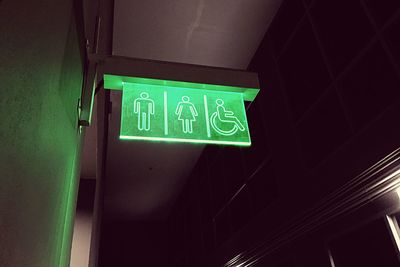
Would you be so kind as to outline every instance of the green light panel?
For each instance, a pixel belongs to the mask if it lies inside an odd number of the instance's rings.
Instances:
[[[130,83],[124,82],[122,103],[120,137],[122,139],[163,141],[217,144],[247,146],[251,145],[250,137],[244,105],[243,93],[175,87],[171,86]]]

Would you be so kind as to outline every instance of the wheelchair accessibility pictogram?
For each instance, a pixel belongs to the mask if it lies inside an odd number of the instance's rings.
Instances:
[[[243,125],[235,115],[234,117],[234,112],[227,110],[224,106],[224,102],[221,98],[216,100],[217,107],[217,111],[212,114],[210,120],[211,125],[214,130],[218,133],[225,136],[229,136],[233,135],[238,131],[245,131],[245,127]],[[230,126],[230,130],[225,130],[229,127],[226,126]]]

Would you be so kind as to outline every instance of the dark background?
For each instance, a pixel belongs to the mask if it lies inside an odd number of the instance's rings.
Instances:
[[[274,235],[279,227],[289,222],[328,194],[334,192],[350,180],[400,146],[400,105],[400,1],[388,1],[368,0],[363,1],[325,0],[313,1],[285,0],[263,40],[248,69],[259,73],[261,92],[248,109],[248,118],[253,144],[250,148],[238,148],[209,146],[203,154],[169,220],[170,234],[169,244],[174,246],[169,258],[170,266],[219,266],[255,245],[265,236]],[[393,243],[380,212],[388,206],[368,207],[360,215],[349,217],[318,232],[310,232],[296,240],[289,240],[286,246],[270,250],[256,266],[330,266],[328,252],[329,248],[337,266],[399,266]],[[345,234],[348,228],[367,222],[365,227]]]
[[[372,182],[379,182],[382,176],[372,172],[355,179],[360,174],[400,147],[400,0],[285,0],[247,69],[259,73],[261,89],[255,101],[248,106],[248,119],[253,145],[249,148],[207,146],[167,221],[158,223],[118,222],[104,223],[101,235],[100,266],[236,266],[242,262],[253,262],[252,266],[291,266],[318,267],[331,266],[330,260],[334,260],[336,266],[400,266],[398,255],[385,216],[397,213],[400,209],[397,195],[380,193],[380,197],[375,199],[368,192],[364,194],[366,201],[353,199],[359,192],[368,191]],[[352,211],[343,215],[339,212],[349,207]],[[319,203],[328,203],[320,209]]]

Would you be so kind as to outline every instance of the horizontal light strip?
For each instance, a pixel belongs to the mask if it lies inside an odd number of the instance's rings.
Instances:
[[[391,233],[395,241],[397,248],[398,252],[400,252],[400,241],[399,234],[397,230],[397,228],[394,221],[394,218],[390,217],[391,216],[386,215],[386,218],[388,222]]]
[[[191,139],[173,138],[168,138],[152,137],[132,136],[128,136],[120,135],[120,139],[125,140],[145,140],[156,141],[177,142],[187,143],[208,144],[215,144],[245,146],[251,146],[251,142],[244,142],[226,141],[206,140]]]
[[[238,263],[245,263],[251,266],[258,262],[261,258],[270,253],[284,244],[318,228],[335,218],[348,214],[386,194],[400,187],[400,148],[399,148],[353,179],[340,189],[340,194],[334,192],[326,198],[318,202],[316,205],[294,219],[289,225],[276,230],[274,234],[267,239],[262,240],[254,246],[240,253],[241,257],[240,261],[234,263],[228,262],[224,264],[224,267],[233,267]]]

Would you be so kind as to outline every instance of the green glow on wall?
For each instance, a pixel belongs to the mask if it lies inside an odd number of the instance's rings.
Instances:
[[[218,85],[213,91],[212,85],[207,85],[207,89],[177,86],[171,85],[165,82],[143,83],[133,83],[123,82],[122,87],[123,91],[121,117],[120,138],[130,140],[144,140],[178,142],[199,143],[250,146],[251,142],[244,105],[244,92],[219,91]]]
[[[64,222],[63,222],[61,242],[61,253],[58,266],[63,267],[63,266],[68,267],[70,262],[72,243],[73,234],[75,211],[78,191],[78,185],[79,169],[77,165],[77,151],[75,151],[75,154],[72,160],[72,165],[66,178],[66,189],[62,207],[64,212],[63,217]]]

